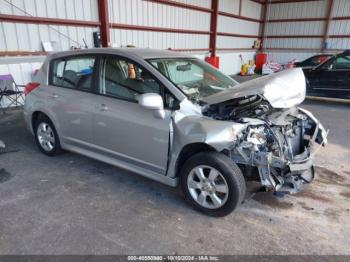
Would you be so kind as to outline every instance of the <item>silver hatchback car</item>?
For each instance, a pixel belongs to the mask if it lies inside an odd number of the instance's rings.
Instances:
[[[305,99],[305,80],[301,69],[293,69],[240,84],[201,60],[175,52],[147,49],[126,48],[121,49],[94,49],[56,53],[48,56],[33,83],[27,85],[25,91],[26,97],[24,115],[28,128],[32,133],[41,152],[49,156],[57,155],[62,149],[74,152],[123,168],[174,187],[180,183],[186,199],[196,209],[212,216],[224,216],[234,210],[243,200],[246,188],[245,180],[258,180],[266,190],[296,193],[314,179],[313,160],[316,144],[326,145],[326,130],[310,112],[296,106]]]

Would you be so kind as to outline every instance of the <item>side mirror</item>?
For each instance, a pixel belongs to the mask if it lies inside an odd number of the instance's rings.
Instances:
[[[154,93],[148,93],[140,95],[138,101],[139,105],[147,109],[156,110],[162,110],[163,108],[163,101],[162,97],[158,94]]]
[[[138,101],[139,105],[146,109],[153,110],[154,112],[155,117],[162,119],[164,119],[165,115],[163,99],[162,98],[159,94],[153,93],[147,93],[139,96]]]

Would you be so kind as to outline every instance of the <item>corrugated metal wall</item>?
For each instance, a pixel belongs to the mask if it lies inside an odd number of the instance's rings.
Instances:
[[[0,22],[0,51],[42,51],[41,41],[52,42],[54,47],[58,50],[68,50],[72,46],[84,46],[83,38],[89,46],[93,46],[92,32],[98,30],[98,28],[46,25],[12,23]],[[41,17],[69,19],[87,21],[98,21],[97,0],[0,0],[0,13],[13,15]]]
[[[324,19],[320,21],[304,21],[270,22],[266,24],[265,35],[270,36],[286,35],[299,36],[304,36],[308,35],[319,36],[313,38],[309,37],[297,38],[299,37],[285,38],[270,38],[264,39],[264,46],[269,54],[270,59],[281,63],[285,63],[294,59],[302,60],[312,55],[320,52],[323,45],[323,40],[322,36],[325,31],[327,12],[329,4],[329,0],[321,0],[317,1],[289,3],[269,4],[268,13],[268,20],[283,19],[316,18]],[[329,35],[350,35],[350,19],[345,20],[331,20],[329,26]],[[331,17],[342,17],[350,15],[350,0],[334,0],[334,5]],[[350,38],[327,38],[327,49],[350,49]]]
[[[341,20],[331,21],[329,29],[329,34],[332,35],[350,35],[350,19],[346,20]],[[334,6],[332,14],[332,17],[346,17],[350,16],[350,1],[348,0],[335,0]],[[350,38],[330,38],[332,39],[328,39],[328,44],[329,48],[340,49],[350,49]]]
[[[114,10],[110,14],[110,23],[147,26],[175,29],[185,29],[192,30],[209,31],[210,25],[210,14],[204,12],[192,10],[140,0],[109,0],[109,4],[110,10]],[[209,35],[198,35],[179,33],[158,32],[130,30],[111,29],[111,41],[113,46],[124,46],[131,44],[140,47],[146,47],[164,49],[170,48],[183,49],[189,49],[208,48],[209,39]],[[202,1],[178,1],[200,6],[210,8],[210,0]]]
[[[146,26],[204,31],[210,31],[210,13],[165,5],[157,3],[139,0],[109,0],[110,9],[114,10],[110,15],[110,19],[111,23],[138,25]],[[204,49],[208,48],[209,42],[209,35],[195,34],[154,32],[133,30],[111,29],[111,41],[114,46],[125,46],[129,44],[141,47],[147,47],[165,49],[169,48],[180,49]],[[219,15],[218,22],[218,32],[251,35],[259,35],[260,23]],[[241,14],[239,14],[239,0],[219,0],[219,11],[249,17],[255,19],[260,19],[261,15],[261,4],[246,0],[242,1]],[[220,69],[227,74],[233,74],[238,72],[241,66],[239,55],[241,53],[246,60],[254,59],[254,51],[242,50],[244,51],[218,51],[221,60]],[[217,36],[217,45],[218,49],[224,49],[228,48],[235,49],[239,48],[250,49],[257,38],[234,37],[229,36]],[[206,8],[211,8],[211,0],[183,0],[178,2],[200,6]]]
[[[240,55],[242,55],[245,62],[254,58],[255,54],[255,50],[249,51],[258,37],[242,37],[222,36],[218,35],[217,40],[217,46],[219,50],[222,49],[239,48],[248,50],[236,51],[219,51],[218,54],[220,56],[221,70],[227,74],[233,74],[240,71],[241,65]],[[260,29],[260,23],[246,20],[239,19],[222,15],[219,15],[218,20],[218,32],[224,32],[233,34],[250,35],[258,36]],[[261,4],[246,0],[241,1],[239,0],[219,0],[219,11],[259,20],[261,19],[262,6]],[[242,5],[240,9],[240,1]]]
[[[309,18],[311,17],[316,18],[321,18],[325,17],[328,4],[327,0],[316,2],[310,2],[288,3],[274,4],[270,4],[268,10],[268,19],[286,19]],[[310,21],[304,22],[281,22],[267,23],[266,28],[265,35],[322,35],[324,31],[324,21]],[[320,49],[322,44],[322,38],[269,38],[264,40],[264,45],[267,49],[272,48],[311,49]],[[316,53],[313,51],[309,51],[293,52],[280,50],[282,51],[268,51],[269,55],[269,59],[282,63],[286,63],[291,60],[296,59],[300,61]]]
[[[246,0],[241,0],[243,1],[237,0],[219,0],[219,10],[225,12],[233,14],[240,15],[256,19],[260,19],[262,6],[261,4],[252,1]],[[241,13],[239,13],[240,11],[240,2],[242,2]]]
[[[218,32],[223,32],[235,34],[250,35],[259,35],[260,26],[260,22],[255,22],[229,17],[223,15],[219,15],[218,20]],[[219,11],[251,18],[256,19],[261,19],[261,13],[262,5],[251,1],[242,1],[241,13],[240,14],[239,6],[240,0],[219,0]],[[218,48],[251,48],[257,38],[233,37],[222,36],[218,36],[217,40],[217,44]]]

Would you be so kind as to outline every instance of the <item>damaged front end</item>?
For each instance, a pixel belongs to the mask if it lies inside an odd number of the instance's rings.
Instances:
[[[296,102],[292,106],[282,99],[278,100],[274,92],[274,102],[269,101],[269,94],[264,93],[248,95],[241,97],[235,97],[229,100],[210,105],[204,108],[203,114],[209,117],[219,120],[232,121],[236,123],[244,124],[245,128],[238,133],[230,151],[230,156],[234,162],[240,165],[248,179],[257,175],[262,185],[269,190],[280,191],[293,194],[298,192],[302,189],[304,185],[310,183],[314,179],[313,157],[316,152],[318,147],[327,143],[327,133],[320,122],[308,111],[295,106],[301,102]],[[288,104],[288,107],[277,106],[278,102],[280,105]],[[266,81],[266,85],[272,82]],[[294,95],[293,99],[299,98]]]
[[[317,149],[316,144],[325,145],[326,141],[326,132],[320,123],[314,121],[313,117],[304,111],[295,107],[290,109],[277,112],[266,116],[266,119],[260,121],[244,118],[241,120],[248,125],[245,132],[240,133],[231,153],[231,156],[234,162],[244,165],[247,173],[257,171],[263,186],[269,189],[291,193],[295,193],[300,191],[304,185],[309,183],[314,179],[313,161],[313,157]],[[253,176],[251,173],[246,176]]]

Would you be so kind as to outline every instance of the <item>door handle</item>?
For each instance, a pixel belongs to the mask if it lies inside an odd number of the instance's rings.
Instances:
[[[105,104],[101,104],[100,106],[100,110],[103,111],[107,111],[108,109],[108,108]]]
[[[54,99],[58,98],[58,95],[54,94],[50,94],[52,95],[48,95],[49,98]]]

